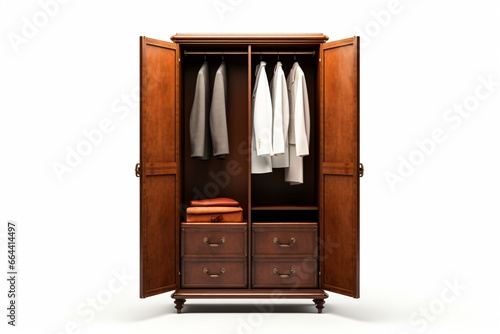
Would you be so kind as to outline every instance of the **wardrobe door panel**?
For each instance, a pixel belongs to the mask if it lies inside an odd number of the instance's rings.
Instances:
[[[140,37],[140,79],[141,83],[140,110],[140,262],[140,293],[141,299],[177,288],[179,268],[178,259],[179,184],[180,180],[179,169],[179,93],[178,89],[179,75],[178,57],[180,52],[176,44]]]
[[[320,51],[321,60],[319,64],[320,112],[320,206],[321,281],[323,289],[354,297],[359,297],[359,125],[359,37],[351,38],[322,45]]]

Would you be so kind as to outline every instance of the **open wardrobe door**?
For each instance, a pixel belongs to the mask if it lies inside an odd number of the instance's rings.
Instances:
[[[140,298],[152,296],[177,288],[179,279],[178,244],[179,199],[180,187],[179,128],[179,48],[177,44],[141,37],[140,44],[140,162],[135,171],[140,178]]]
[[[321,45],[319,69],[320,101],[320,188],[321,260],[321,287],[326,290],[357,298],[359,294],[359,182],[360,174],[359,151],[359,36]]]

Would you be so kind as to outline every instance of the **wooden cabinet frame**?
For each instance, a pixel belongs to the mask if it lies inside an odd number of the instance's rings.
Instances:
[[[359,36],[329,43],[324,34],[266,34],[250,35],[228,34],[178,34],[171,37],[172,43],[144,37],[140,38],[140,83],[141,87],[140,118],[140,162],[135,168],[140,180],[140,296],[143,298],[174,290],[172,296],[179,314],[186,299],[199,298],[308,298],[314,300],[319,313],[323,309],[324,299],[328,297],[326,290],[357,298],[359,294],[359,189],[360,168],[359,149]],[[239,84],[231,108],[240,110],[239,119],[232,122],[238,129],[237,149],[240,154],[232,167],[235,172],[232,179],[235,197],[240,197],[248,229],[246,246],[248,284],[246,288],[183,288],[181,276],[181,225],[186,201],[193,196],[190,190],[202,192],[192,184],[203,184],[203,175],[198,181],[186,153],[186,120],[191,96],[188,87],[197,68],[184,58],[189,54],[239,57],[231,78]],[[307,171],[311,186],[304,191],[308,194],[304,203],[294,203],[301,199],[298,189],[291,204],[286,206],[272,204],[266,205],[266,197],[252,197],[252,191],[258,191],[262,180],[250,175],[249,150],[251,127],[251,98],[256,57],[271,54],[280,57],[293,56],[310,53],[315,60],[307,60],[313,94],[308,97],[312,100],[314,161]],[[316,288],[265,289],[252,287],[252,217],[257,221],[268,212],[275,211],[281,216],[294,217],[294,210],[304,212],[305,217],[314,217],[318,227]],[[217,168],[217,162],[212,162],[209,168]]]

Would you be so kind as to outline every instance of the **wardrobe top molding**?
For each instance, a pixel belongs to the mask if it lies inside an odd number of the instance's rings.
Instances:
[[[233,44],[231,45],[240,44],[294,44],[311,45],[325,43],[329,38],[325,35],[320,33],[300,34],[185,34],[179,33],[172,36],[171,40],[176,43],[183,44]]]

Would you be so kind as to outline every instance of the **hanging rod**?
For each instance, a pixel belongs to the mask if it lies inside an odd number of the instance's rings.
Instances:
[[[311,51],[255,51],[251,52],[252,54],[263,55],[315,55],[316,51]],[[184,51],[184,55],[239,55],[248,54],[248,52],[238,51]]]

